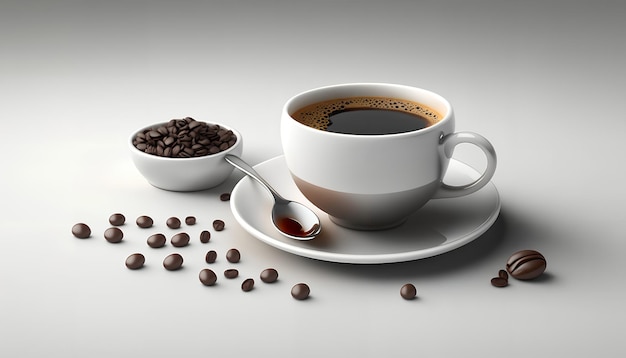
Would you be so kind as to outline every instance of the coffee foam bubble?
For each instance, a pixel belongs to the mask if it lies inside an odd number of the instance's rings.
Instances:
[[[405,112],[417,115],[429,121],[431,125],[436,123],[443,117],[432,109],[422,104],[408,100],[385,97],[348,97],[315,103],[299,109],[291,115],[295,120],[307,126],[321,130],[326,130],[330,122],[330,116],[334,113],[352,109],[360,109],[367,108],[393,110]]]

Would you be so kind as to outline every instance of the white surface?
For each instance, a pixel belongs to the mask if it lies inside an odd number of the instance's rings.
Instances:
[[[325,213],[314,206],[299,191],[291,178],[283,155],[258,164],[254,169],[271,184],[273,188],[285,197],[302,203],[313,209],[322,222],[322,232],[312,241],[298,241],[284,237],[274,227],[271,221],[272,199],[268,192],[249,177],[243,178],[233,189],[231,199],[231,208],[235,218],[245,230],[258,239],[281,250],[305,257],[332,262],[360,264],[376,264],[402,262],[430,257],[458,248],[472,241],[484,233],[497,219],[501,204],[496,187],[491,183],[477,193],[455,199],[432,200],[404,223],[396,228],[380,231],[359,231],[346,229],[334,224]],[[461,162],[451,160],[446,177],[446,181],[471,182],[481,175],[474,170]]]
[[[478,357],[526,357],[528,351],[543,357],[613,356],[626,350],[622,329],[626,321],[624,276],[626,177],[624,165],[626,123],[622,106],[626,79],[626,5],[619,1],[365,1],[361,8],[350,1],[226,1],[219,5],[196,1],[5,1],[0,2],[0,117],[2,121],[0,192],[0,357],[282,357],[381,356]],[[353,265],[322,262],[284,253],[255,239],[236,223],[227,204],[217,197],[232,188],[241,176],[237,172],[222,187],[198,193],[171,193],[151,187],[132,165],[125,143],[131,132],[140,126],[185,116],[221,122],[239,129],[245,140],[243,158],[253,165],[280,155],[279,118],[283,102],[300,91],[325,85],[361,81],[400,83],[431,89],[450,100],[457,116],[457,129],[479,132],[493,142],[500,160],[493,181],[501,195],[502,211],[496,223],[482,237],[454,251],[427,259],[388,265]],[[186,267],[178,272],[163,271],[160,261],[172,249],[148,250],[145,241],[149,232],[137,228],[132,221],[144,213],[156,219],[154,230],[173,235],[164,223],[169,216],[197,215],[198,225],[187,229],[193,242],[182,250]],[[549,261],[542,280],[527,282],[513,280],[502,290],[488,283],[514,251],[527,248],[541,251]],[[202,287],[197,278],[207,249],[219,251],[217,287]],[[126,215],[125,238],[120,245],[109,244],[102,238],[109,214],[119,211]],[[257,281],[252,292],[244,293],[239,287],[245,277],[255,277],[269,265],[279,270],[279,281],[270,286]],[[241,250],[240,279],[228,282],[220,273],[229,266],[223,256],[231,246]],[[196,236],[216,218],[224,219],[228,229],[213,235],[210,243],[202,246]],[[138,271],[127,270],[122,263],[134,251],[145,252],[148,266]],[[460,145],[454,157],[479,169],[484,157]],[[71,225],[80,221],[90,224],[95,237],[83,241],[70,236]],[[311,299],[300,303],[288,293],[297,281],[311,286]],[[419,299],[407,302],[398,295],[402,284],[413,282],[419,291]]]

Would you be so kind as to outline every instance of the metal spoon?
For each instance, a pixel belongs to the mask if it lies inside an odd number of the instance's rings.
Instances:
[[[226,155],[225,160],[254,179],[267,189],[273,195],[275,202],[272,211],[272,221],[277,230],[282,234],[287,237],[298,240],[310,240],[320,233],[321,229],[320,221],[317,215],[310,209],[298,202],[288,200],[284,198],[279,194],[249,165],[240,158],[233,155]]]

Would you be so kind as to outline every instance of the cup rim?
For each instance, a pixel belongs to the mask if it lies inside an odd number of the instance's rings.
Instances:
[[[320,132],[326,135],[356,138],[386,138],[411,136],[438,130],[442,126],[453,117],[453,109],[449,101],[445,98],[437,93],[423,88],[399,84],[376,82],[357,82],[353,83],[346,83],[324,86],[311,89],[301,92],[293,96],[286,101],[283,107],[283,115],[288,116],[295,125],[301,127],[306,130],[310,130],[318,133]],[[309,96],[324,92],[334,91],[342,88],[359,87],[367,87],[404,89],[413,91],[417,90],[435,98],[445,107],[445,113],[441,119],[436,123],[425,128],[405,132],[385,134],[356,134],[331,132],[313,128],[295,120],[291,114],[293,103],[306,96]],[[308,103],[299,105],[298,108],[311,104],[316,102],[310,102]],[[329,99],[342,97],[336,97],[330,96]],[[425,104],[430,106],[430,104],[426,103]]]
[[[195,157],[178,157],[174,158],[161,156],[150,154],[140,150],[133,145],[133,140],[137,134],[147,129],[161,126],[168,123],[170,121],[164,121],[142,127],[134,131],[129,137],[127,142],[132,152],[142,157],[158,160],[181,162],[184,161],[189,162],[205,160],[218,157],[221,155],[227,154],[242,145],[242,136],[237,130],[230,126],[221,123],[202,121],[208,124],[214,124],[231,131],[236,135],[237,139],[233,145],[225,150],[212,154]]]

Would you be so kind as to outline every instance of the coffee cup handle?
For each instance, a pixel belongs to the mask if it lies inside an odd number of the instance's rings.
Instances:
[[[495,172],[497,161],[496,153],[491,143],[485,138],[478,134],[470,132],[457,132],[443,136],[440,140],[443,154],[448,158],[452,158],[453,153],[456,146],[462,143],[468,143],[473,144],[480,148],[485,154],[487,161],[487,165],[485,170],[479,178],[472,182],[464,185],[456,186],[449,185],[442,182],[441,185],[433,197],[434,198],[452,198],[467,195],[475,192],[487,184],[491,179]]]

